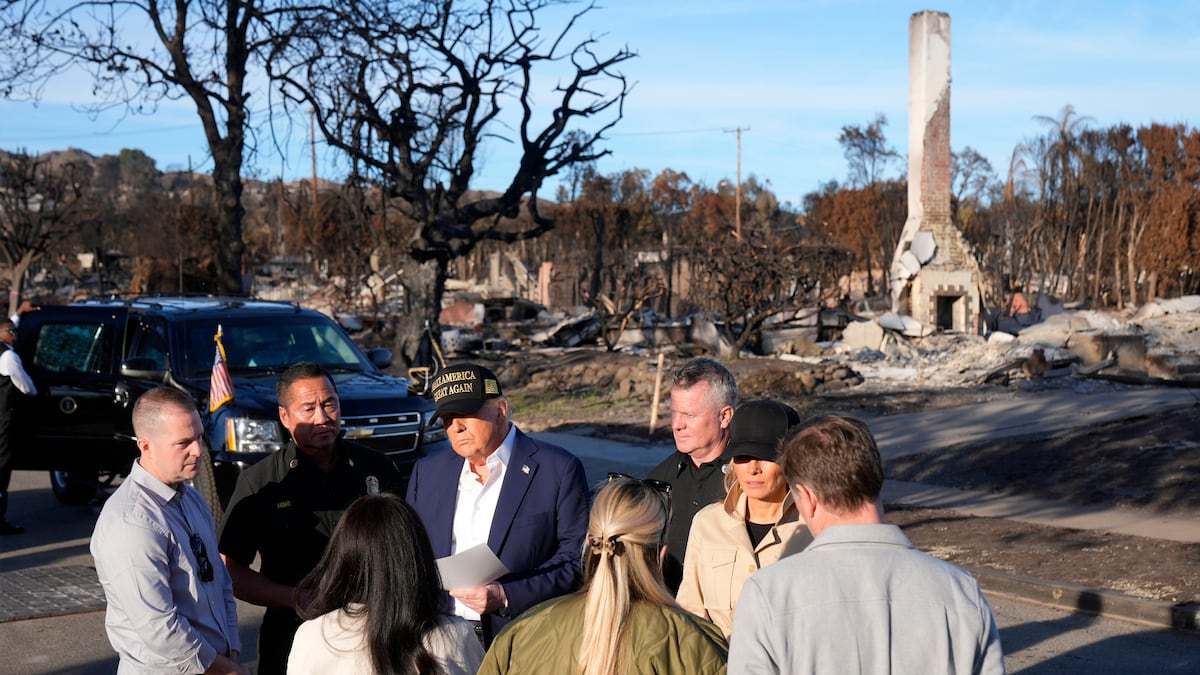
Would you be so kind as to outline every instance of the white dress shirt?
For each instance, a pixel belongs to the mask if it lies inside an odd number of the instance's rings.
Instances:
[[[506,470],[512,454],[516,430],[516,425],[510,425],[510,429],[498,448],[487,457],[488,478],[482,485],[471,468],[468,460],[464,459],[459,479],[451,545],[452,555],[481,544],[487,545]],[[454,614],[468,620],[479,621],[480,615],[455,598],[454,603]]]
[[[14,349],[5,345],[0,351],[0,376],[5,376],[10,378],[17,389],[27,396],[36,396],[38,392],[33,382],[24,369],[21,359]]]

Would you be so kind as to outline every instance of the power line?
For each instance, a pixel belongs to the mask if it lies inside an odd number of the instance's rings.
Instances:
[[[84,138],[97,138],[142,135],[150,133],[158,133],[199,128],[194,124],[188,124],[137,130],[98,132],[87,135],[74,134],[68,135],[21,137],[6,137],[2,139],[6,142],[36,142],[67,141]],[[720,127],[711,127],[709,128],[702,128],[678,130],[666,130],[639,132],[613,133],[608,135],[613,137],[642,136],[658,136],[721,132],[726,130]]]
[[[638,132],[614,133],[608,135],[613,137],[624,136],[651,136],[674,135],[719,132],[724,130],[719,127],[714,127],[710,128],[704,128],[681,130],[669,130]]]
[[[108,137],[131,136],[198,128],[195,124],[164,127],[123,131],[115,131],[101,132],[84,135],[77,134],[69,135],[30,137],[12,139],[8,137],[2,138],[6,142],[37,142],[68,141],[81,139],[94,140]]]
[[[83,134],[42,136],[16,137],[0,134],[0,142],[7,143],[23,143],[73,141],[81,142],[112,137],[142,136],[148,134],[164,133],[185,130],[194,130],[203,135],[203,130],[199,122],[168,126],[127,128],[121,131],[111,130]],[[125,115],[115,122],[109,124],[109,129],[115,129],[118,125],[135,124],[134,119],[145,115]],[[284,109],[283,104],[277,103],[252,111],[256,114],[270,114],[275,111]]]

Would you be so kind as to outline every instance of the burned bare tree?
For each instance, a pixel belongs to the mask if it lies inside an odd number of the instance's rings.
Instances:
[[[237,292],[241,289],[243,194],[242,172],[250,114],[248,79],[270,22],[279,30],[286,12],[285,4],[247,0],[230,1],[162,2],[155,0],[116,0],[58,3],[45,0],[13,0],[0,6],[0,96],[38,100],[52,80],[80,68],[92,78],[93,111],[122,106],[129,114],[152,113],[163,100],[186,99],[194,103],[213,162],[213,178],[219,206],[219,262],[222,291]]]
[[[468,254],[482,240],[513,242],[538,236],[555,226],[538,208],[538,196],[548,178],[576,164],[590,162],[608,153],[600,147],[603,134],[619,121],[629,86],[617,67],[635,55],[626,49],[601,56],[596,38],[573,38],[591,5],[568,16],[560,30],[545,32],[539,22],[568,4],[554,0],[484,0],[469,3],[384,0],[350,0],[313,11],[298,30],[276,44],[269,62],[271,77],[281,82],[286,99],[296,111],[311,109],[326,141],[372,171],[417,227],[409,241],[402,275],[409,310],[403,317],[396,346],[401,355],[411,356],[424,321],[438,319],[449,262]],[[501,193],[486,195],[471,191],[487,143],[515,142],[521,155]],[[529,226],[521,227],[515,217],[523,207],[530,213]],[[546,78],[562,77],[548,86]]]
[[[219,286],[222,273],[219,262],[220,254],[211,244],[220,237],[221,211],[210,182],[189,174],[181,177],[181,183],[171,192],[149,191],[115,213],[121,234],[121,249],[134,257],[129,291],[135,293],[192,292],[203,293]]]
[[[889,146],[883,128],[888,124],[886,116],[882,113],[877,113],[875,120],[864,126],[851,125],[843,126],[837,142],[842,146],[849,169],[849,182],[851,187],[867,188],[882,179],[883,172],[889,163],[899,158],[899,154],[894,147]]]
[[[586,271],[586,302],[598,311],[602,327],[600,336],[609,350],[615,349],[624,329],[637,321],[644,311],[653,309],[653,304],[666,293],[668,274],[662,241],[660,213],[656,213],[650,192],[649,173],[641,169],[631,169],[616,174],[602,175],[592,172],[583,178],[577,199],[559,208],[556,218],[560,225],[548,238],[561,240],[557,255],[570,266]]]
[[[356,173],[352,173],[337,192],[324,195],[317,225],[307,240],[329,262],[329,272],[339,278],[341,283],[334,284],[332,290],[337,303],[346,306],[361,306],[368,300],[371,310],[377,310],[379,301],[383,299],[384,284],[377,273],[376,266],[386,248],[379,213],[374,205],[377,187]],[[369,296],[364,294],[365,289],[371,289]]]
[[[25,276],[31,264],[46,253],[51,245],[64,236],[76,224],[71,219],[81,199],[89,173],[86,167],[72,162],[54,168],[47,158],[21,151],[14,153],[0,153],[0,250],[9,273],[9,296],[8,315],[16,312],[24,286]]]
[[[742,242],[731,236],[721,240],[693,239],[686,254],[693,275],[688,298],[723,324],[735,358],[746,348],[759,340],[763,326],[772,317],[834,297],[838,289],[837,280],[852,270],[853,255],[844,249],[815,245],[787,244],[785,239],[777,237],[765,242],[761,236],[747,236]]]
[[[905,216],[905,202],[897,199],[904,196],[904,190],[896,191],[898,182],[883,180],[883,172],[891,162],[899,158],[898,152],[888,143],[884,130],[888,120],[884,114],[878,113],[874,121],[864,126],[848,125],[843,127],[838,139],[848,164],[850,189],[861,188],[863,197],[874,212],[867,218],[873,221],[864,228],[856,225],[848,229],[860,231],[854,234],[857,244],[853,251],[860,256],[859,262],[867,274],[867,293],[872,296],[875,291],[874,271],[877,265],[889,258],[902,233]]]

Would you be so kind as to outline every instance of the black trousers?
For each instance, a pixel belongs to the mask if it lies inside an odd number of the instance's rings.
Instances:
[[[8,503],[9,487],[12,475],[12,471],[8,469],[0,469],[0,524],[5,523]]]
[[[287,663],[295,633],[303,621],[291,609],[275,608],[267,608],[260,629],[258,647],[259,649],[257,675],[286,675]]]
[[[5,522],[9,498],[9,487],[12,475],[11,464],[13,453],[12,448],[11,419],[13,414],[11,410],[0,410],[0,523]]]

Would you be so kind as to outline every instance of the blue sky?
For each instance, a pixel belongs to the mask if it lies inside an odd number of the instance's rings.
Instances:
[[[598,167],[606,173],[641,167],[655,174],[668,167],[711,186],[736,175],[736,135],[725,130],[742,127],[742,175],[769,181],[780,200],[799,204],[804,195],[830,179],[844,181],[848,170],[836,138],[845,124],[865,125],[881,112],[888,117],[887,137],[902,155],[907,152],[908,20],[914,12],[927,9],[949,12],[952,22],[952,147],[977,149],[1004,173],[1015,145],[1047,129],[1034,115],[1057,117],[1068,103],[1099,128],[1115,124],[1182,123],[1200,127],[1200,3],[1193,1],[954,1],[925,5],[879,0],[741,0],[602,0],[583,26],[611,50],[626,44],[640,55],[622,68],[635,85],[622,120],[606,145],[613,151]],[[185,106],[163,106],[154,116],[92,121],[73,104],[86,103],[87,83],[75,80],[50,85],[41,104],[0,101],[0,148],[40,151],[77,147],[98,155],[137,147],[156,159],[160,169],[211,168],[194,112]],[[311,162],[306,138],[294,137],[286,145],[286,160],[264,145],[246,172],[266,178],[306,176]],[[516,161],[506,144],[489,147],[476,186],[482,189],[502,187]],[[345,172],[318,143],[319,174],[337,181]],[[888,173],[898,176],[906,166],[900,161]]]

